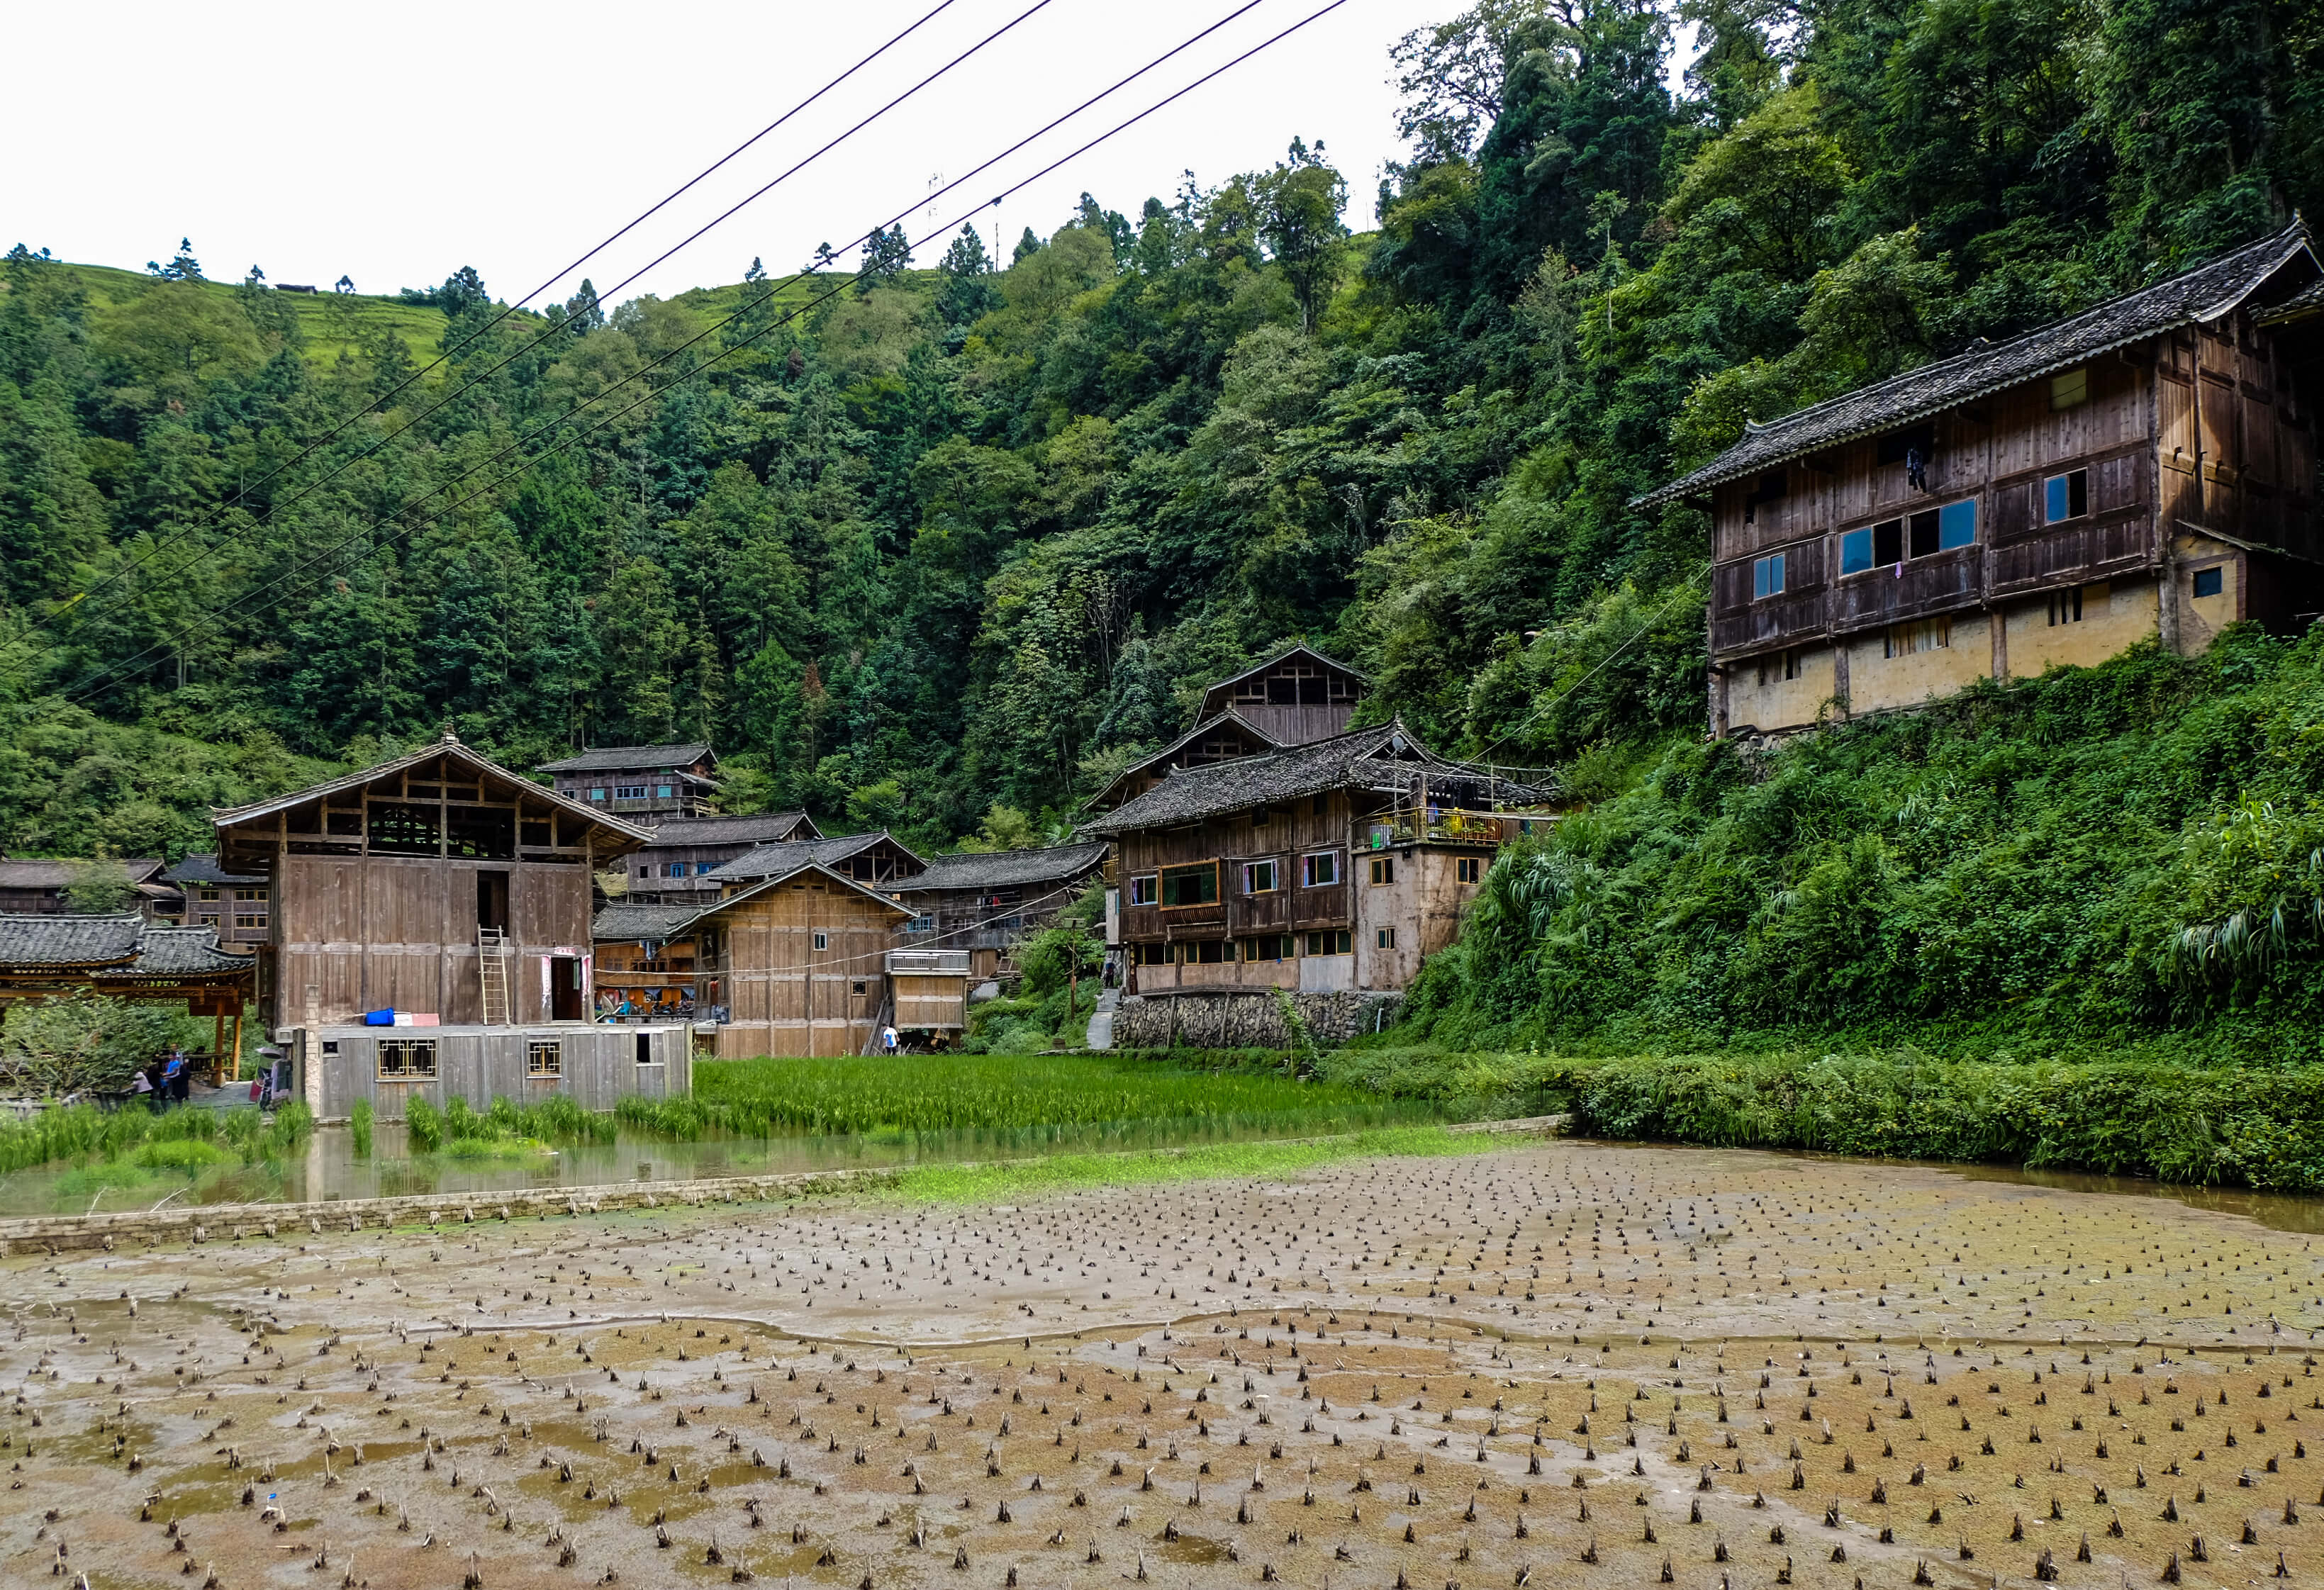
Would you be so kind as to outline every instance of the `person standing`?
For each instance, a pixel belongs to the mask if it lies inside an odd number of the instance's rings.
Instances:
[[[189,1098],[191,1077],[187,1057],[181,1046],[172,1044],[164,1073],[169,1085],[172,1104],[185,1104]]]
[[[899,1048],[899,1034],[891,1024],[883,1026],[881,1037],[883,1052],[891,1057],[897,1054]]]

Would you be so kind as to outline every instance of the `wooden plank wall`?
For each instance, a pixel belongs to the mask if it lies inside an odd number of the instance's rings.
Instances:
[[[721,976],[731,1016],[719,1033],[719,1053],[731,1059],[767,1055],[827,1055],[860,1052],[871,1038],[887,995],[884,959],[903,914],[839,884],[819,880],[790,882],[738,902],[714,918],[719,948],[705,968]],[[813,944],[816,933],[826,934],[826,948],[817,951]]]
[[[368,1101],[382,1119],[401,1120],[412,1097],[424,1097],[439,1108],[456,1096],[482,1110],[501,1096],[523,1103],[562,1093],[590,1111],[611,1110],[622,1097],[684,1097],[690,1089],[689,1035],[684,1027],[606,1027],[561,1025],[549,1028],[494,1028],[485,1032],[429,1029],[342,1028],[320,1033],[316,1055],[323,1084],[321,1115],[327,1119],[346,1118],[358,1101]],[[377,1043],[382,1038],[433,1040],[438,1045],[438,1076],[426,1081],[381,1080],[377,1075]],[[528,1076],[528,1042],[550,1039],[560,1043],[561,1076],[552,1079]],[[654,1063],[638,1064],[638,1044],[642,1038]],[[321,1054],[320,1042],[337,1043],[337,1055]]]
[[[1351,843],[1353,812],[1345,791],[1323,795],[1320,812],[1314,797],[1304,796],[1268,808],[1268,823],[1257,825],[1250,812],[1233,813],[1186,827],[1133,831],[1118,836],[1118,881],[1124,892],[1120,914],[1120,939],[1126,943],[1171,942],[1351,925],[1347,884],[1306,890],[1298,887],[1300,858],[1308,851],[1337,850],[1344,877],[1361,861]],[[1221,862],[1221,897],[1217,905],[1195,909],[1128,904],[1132,877],[1214,859]],[[1283,887],[1273,894],[1246,895],[1241,890],[1241,863],[1268,858],[1279,861]]]
[[[426,858],[285,854],[277,860],[274,917],[283,1024],[303,1022],[306,987],[318,986],[321,1020],[336,1024],[376,1008],[436,1013],[447,1024],[476,1023],[482,1016],[476,944],[476,873],[496,870],[509,875],[513,1016],[536,1020],[540,998],[539,958],[559,947],[589,951],[590,878],[586,868],[575,864],[451,860]]]

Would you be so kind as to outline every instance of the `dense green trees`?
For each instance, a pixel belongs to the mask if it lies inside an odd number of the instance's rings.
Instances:
[[[1396,50],[1410,153],[1358,216],[1321,142],[1255,141],[1250,171],[1114,211],[1094,198],[995,260],[979,236],[877,242],[820,308],[753,264],[741,285],[607,307],[586,281],[567,303],[501,319],[472,270],[395,300],[309,299],[200,280],[189,244],[156,277],[115,279],[18,249],[6,261],[0,330],[0,845],[178,844],[200,831],[198,803],[410,743],[445,726],[518,764],[584,742],[702,735],[727,755],[736,797],[953,841],[1001,804],[1047,831],[1133,752],[1177,733],[1200,684],[1294,633],[1311,637],[1376,675],[1375,713],[1401,712],[1451,750],[1571,768],[1579,786],[1613,794],[1701,717],[1703,524],[1693,510],[1632,510],[1634,496],[1761,418],[2176,270],[2318,205],[2324,174],[2324,27],[2296,0],[2038,7],[2026,1],[1488,0]],[[1700,48],[1673,89],[1674,32],[1683,23]]]

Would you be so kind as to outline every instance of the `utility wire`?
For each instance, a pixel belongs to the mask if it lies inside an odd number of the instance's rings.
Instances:
[[[357,422],[475,344],[499,323],[798,115],[947,8],[955,0],[941,0],[936,6],[765,127],[514,303],[503,305],[484,326],[422,367],[255,482],[241,487],[203,519],[164,538],[133,561],[112,571],[60,606],[56,617],[143,565],[165,548],[209,526],[256,490],[323,449]],[[957,67],[1050,3],[1038,0],[1033,5],[949,60],[694,233],[607,290],[608,295],[618,292],[825,153]],[[309,494],[556,335],[563,328],[555,325],[483,372],[472,375],[457,388],[281,501],[268,504],[266,514]],[[168,571],[172,577],[192,565]]]
[[[434,488],[397,511],[405,514],[419,504],[440,494],[521,447],[540,435],[599,402],[622,387],[641,380],[655,368],[691,348],[767,303],[789,286],[820,272],[819,267],[810,267],[744,304],[689,338],[566,412],[543,422],[461,473]],[[990,205],[993,206],[1143,120],[1345,4],[1347,0],[1330,0],[1329,4],[1135,115],[1120,123],[998,194],[992,199],[965,211],[930,234],[939,236],[959,225]],[[805,315],[845,290],[849,283],[844,281],[761,327],[748,334],[702,363],[677,377],[680,381],[708,372],[726,357]],[[480,491],[488,491],[524,473],[555,450],[586,437],[659,396],[668,387],[646,392],[634,401],[597,419],[593,425],[542,450],[507,473],[487,483]],[[349,547],[356,541],[374,535],[375,527],[366,526],[329,547],[301,566],[292,568],[275,579],[204,616],[213,620],[223,617],[284,584],[321,560]],[[83,694],[150,657],[170,648],[171,642],[182,639],[193,628],[189,625],[122,663],[116,664],[60,693],[67,699]],[[374,550],[406,539],[412,533],[434,526],[456,510],[458,504],[374,544]],[[1114,86],[1118,87],[1186,47],[1183,44]],[[921,198],[890,221],[891,225],[926,201]],[[854,241],[862,242],[872,235],[869,231]],[[1105,95],[1093,96],[1091,104]]]
[[[1212,33],[1233,22],[1263,2],[1263,0],[1248,0],[1240,7],[1186,40],[1178,45],[1131,72],[1034,132],[962,176],[944,185],[890,219],[887,225],[899,225],[902,220],[910,214],[911,208],[917,208],[922,204],[930,203],[966,183],[967,181],[1033,142],[1064,123],[1074,118],[1099,102],[1172,59]],[[1023,21],[1049,2],[1049,0],[1037,0],[1037,4],[938,70],[877,112],[828,143],[722,214],[657,258],[607,290],[609,294],[617,293],[650,270],[683,249],[712,229],[762,196],[788,177],[837,144],[889,109],[942,75],[1007,31]],[[490,368],[475,375],[460,388],[414,416],[403,425],[382,437],[370,447],[350,458],[318,480],[302,487],[281,503],[270,504],[266,514],[271,517],[276,507],[284,506],[324,484],[348,467],[376,452],[394,438],[456,400],[483,381],[488,380],[530,351],[560,334],[562,326],[550,326],[539,336],[509,354]],[[756,300],[746,304],[709,328],[712,332],[720,329],[778,296],[780,292],[810,276],[821,273],[821,261],[814,265],[770,289]],[[567,418],[580,408],[603,398],[631,380],[641,378],[667,358],[702,339],[697,337],[658,358],[628,377],[609,386],[605,391],[571,409],[563,418]],[[1317,17],[1344,3],[1344,0],[1333,0],[1333,4],[1271,39],[1227,64],[1229,68],[1251,54],[1305,25]],[[186,562],[169,571],[170,578],[179,576],[217,553],[224,550],[226,544],[222,543],[217,546],[200,549]],[[1081,153],[1122,129],[1119,126],[1097,140],[1059,161],[1028,180],[1035,179]],[[878,226],[851,241],[834,253],[843,253],[885,230],[884,226]],[[454,477],[416,501],[422,501],[464,479],[480,464],[461,475]],[[929,235],[940,235],[961,223],[956,220]],[[1167,99],[1143,114],[1149,115],[1170,102]],[[1180,93],[1187,92],[1210,79],[1206,77]],[[994,197],[991,203],[997,207],[1008,194]],[[1026,183],[1020,183],[1017,186],[1020,188]],[[1012,188],[1008,192],[1018,190]],[[1131,124],[1126,122],[1123,126]],[[406,504],[407,509],[412,504]]]
[[[1640,623],[1634,631],[1577,680],[1536,709],[1517,725],[1479,753],[1480,758],[1514,738],[1536,720],[1563,702],[1611,663],[1678,605],[1681,599],[1702,600],[1693,592],[1693,584],[1691,579],[1674,597]],[[1706,563],[1702,572],[1708,572],[1711,565]]]

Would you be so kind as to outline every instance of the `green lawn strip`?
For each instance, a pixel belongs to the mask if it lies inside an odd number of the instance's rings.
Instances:
[[[916,1166],[896,1172],[890,1186],[895,1195],[912,1200],[944,1202],[992,1201],[1090,1188],[1213,1180],[1277,1177],[1344,1160],[1374,1156],[1436,1157],[1488,1152],[1507,1144],[1489,1135],[1456,1133],[1440,1125],[1376,1129],[1325,1138],[1214,1144],[1179,1150],[1162,1149],[1118,1153],[1065,1154],[1024,1161],[969,1164]]]

